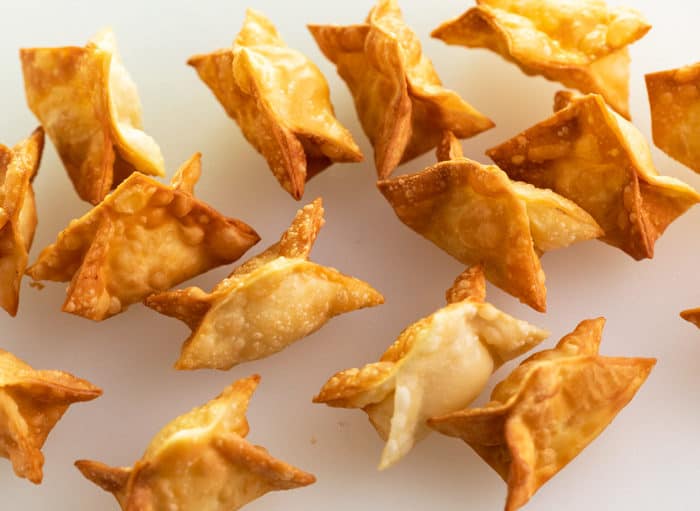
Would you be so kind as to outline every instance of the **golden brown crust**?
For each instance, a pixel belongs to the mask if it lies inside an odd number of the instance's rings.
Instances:
[[[540,75],[586,93],[600,93],[611,106],[623,116],[629,118],[628,92],[629,60],[627,46],[644,36],[651,27],[636,10],[625,8],[609,8],[602,2],[594,0],[566,3],[549,0],[529,0],[524,2],[512,0],[478,0],[478,5],[457,18],[444,23],[432,32],[432,36],[451,44],[490,49],[521,68],[527,75]]]
[[[452,131],[458,138],[468,138],[493,127],[493,122],[477,111],[454,92],[444,88],[431,63],[423,54],[417,35],[405,24],[396,0],[379,0],[364,24],[347,26],[310,25],[309,29],[324,55],[336,65],[339,75],[347,84],[353,96],[356,109],[364,130],[373,145],[378,176],[382,179],[388,177],[398,165],[438,146],[444,130]]]
[[[560,96],[557,107],[569,103],[552,116],[486,152],[512,179],[528,182],[540,188],[548,188],[576,203],[594,218],[605,232],[602,240],[623,250],[636,259],[651,258],[655,242],[672,221],[700,200],[700,196],[690,187],[681,181],[665,176],[660,176],[654,167],[649,149],[643,137],[634,126],[612,112],[597,94],[574,97]]]
[[[184,321],[193,331],[185,343],[175,368],[188,370],[204,368],[228,369],[240,363],[266,357],[278,352],[320,328],[334,316],[383,303],[383,297],[367,283],[344,275],[334,269],[309,262],[308,258],[319,231],[324,222],[322,200],[319,198],[298,211],[289,228],[282,234],[280,241],[238,267],[209,293],[196,287],[156,294],[147,298],[145,304],[159,312]]]
[[[56,147],[79,197],[97,205],[109,191],[135,170],[148,174],[164,176],[163,158],[155,141],[142,131],[140,105],[135,85],[121,63],[112,31],[106,30],[99,34],[84,47],[42,48],[21,49],[20,53],[28,105],[40,121]]]
[[[538,252],[563,246],[600,235],[600,229],[590,216],[572,203],[547,191],[527,188],[520,183],[513,183],[504,172],[494,166],[486,166],[462,157],[453,160],[443,161],[418,173],[378,182],[379,189],[392,206],[401,221],[466,265],[483,264],[485,275],[491,282],[535,309],[544,312],[546,308],[546,289]],[[539,231],[561,230],[564,225],[565,234],[550,239]]]
[[[652,73],[645,75],[646,84],[651,112],[653,138],[655,145],[671,157],[687,166],[696,172],[700,172],[700,144],[698,140],[700,125],[697,120],[700,109],[700,62],[685,67]]]
[[[133,173],[102,202],[59,234],[56,242],[43,250],[34,264],[26,272],[35,280],[70,281],[63,310],[94,320],[101,320],[123,311],[129,305],[215,267],[235,261],[260,239],[257,233],[242,221],[225,217],[190,193],[200,172],[200,155],[196,154],[177,172],[172,186],[167,186],[139,173]]]
[[[245,137],[266,159],[271,170],[282,186],[297,200],[302,197],[306,181],[335,162],[357,162],[362,160],[362,154],[349,133],[335,117],[326,80],[316,66],[302,54],[286,45],[271,22],[260,13],[249,8],[243,27],[231,49],[224,49],[205,55],[192,56],[187,62],[197,70],[200,77],[215,95],[226,111],[239,125]]]
[[[313,401],[334,407],[359,408],[366,413],[375,429],[386,442],[379,469],[387,468],[400,460],[419,441],[429,432],[425,422],[431,416],[459,410],[478,396],[492,372],[505,362],[524,353],[547,337],[548,333],[503,313],[487,303],[483,303],[484,281],[482,267],[474,266],[460,277],[453,289],[447,293],[449,305],[407,327],[377,362],[338,372],[327,381]]]
[[[602,357],[598,353],[604,318],[582,322],[553,349],[537,353],[526,360],[493,390],[489,404],[482,408],[465,410],[429,419],[429,426],[444,434],[464,439],[508,484],[507,511],[514,511],[526,503],[536,491],[593,441],[628,403],[646,379],[655,364],[655,359]]]
[[[699,328],[700,328],[700,308],[694,308],[692,309],[688,309],[681,312],[680,316],[687,321],[691,322]]]
[[[72,403],[94,400],[102,394],[102,390],[87,381],[61,371],[49,370],[35,370],[24,362],[8,352],[0,349],[0,456],[10,459],[17,476],[27,479],[36,484],[42,482],[44,457],[40,451],[49,433],[67,410]]]
[[[37,222],[37,214],[32,183],[40,165],[44,144],[44,130],[38,127],[27,139],[10,148],[0,145],[0,306],[13,316],[17,313],[21,280],[27,264],[28,254],[31,247]]]
[[[250,444],[244,439],[248,432],[248,424],[245,416],[249,401],[259,381],[259,376],[255,375],[238,381],[226,388],[222,394],[205,404],[175,419],[156,435],[146,450],[144,456],[130,468],[113,468],[98,462],[83,460],[76,461],[76,466],[84,476],[105,490],[114,494],[123,511],[138,511],[156,509],[205,509],[213,511],[234,511],[270,491],[292,489],[315,483],[315,477],[271,456],[264,448]]]

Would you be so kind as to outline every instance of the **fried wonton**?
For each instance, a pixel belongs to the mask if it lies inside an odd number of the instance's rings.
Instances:
[[[79,460],[75,464],[85,477],[115,496],[124,511],[234,511],[271,491],[293,489],[315,483],[315,477],[273,457],[262,447],[251,444],[245,438],[249,431],[246,412],[251,397],[260,378],[256,375],[238,381],[226,388],[222,394],[205,404],[173,420],[154,437],[141,459],[131,467],[111,467],[95,461]]]
[[[493,122],[462,99],[453,91],[444,88],[430,60],[423,54],[418,36],[405,24],[396,0],[379,0],[364,24],[347,26],[325,25],[310,25],[309,29],[325,56],[337,66],[338,73],[347,84],[354,98],[356,109],[364,130],[373,145],[376,168],[380,178],[387,178],[397,166],[430,150],[438,144],[443,130],[450,130],[459,138],[471,137],[494,126]]]
[[[637,11],[624,7],[609,8],[603,0],[477,0],[478,5],[457,18],[444,23],[432,32],[432,36],[453,45],[490,49],[516,65],[527,75],[540,75],[586,93],[599,93],[620,114],[629,118],[629,55],[627,46],[644,36],[651,27]]]
[[[693,309],[688,309],[681,312],[680,316],[687,321],[691,322],[699,328],[700,328],[700,308],[695,308]]]
[[[34,193],[32,183],[40,165],[44,143],[44,129],[38,128],[25,140],[10,148],[0,144],[0,306],[13,316],[17,313],[21,280],[27,264],[28,252],[32,243],[37,222],[37,216]]]
[[[505,173],[495,166],[486,166],[461,156],[459,145],[452,135],[446,134],[438,150],[438,158],[450,158],[420,172],[378,182],[379,189],[389,202],[402,222],[466,265],[483,263],[487,279],[526,304],[541,312],[546,310],[545,277],[541,267],[539,255],[546,251],[567,246],[575,242],[598,237],[603,233],[591,216],[573,203],[549,190],[539,189],[525,183],[511,181]]]
[[[700,173],[700,62],[676,69],[652,73],[645,76],[651,112],[653,138],[655,145],[677,161]]]
[[[99,204],[82,217],[73,221],[59,234],[56,242],[44,249],[27,272],[35,281],[47,280],[63,282],[70,281],[63,310],[93,320],[102,320],[119,313],[153,293],[160,292],[213,268],[236,260],[260,239],[257,233],[242,221],[226,217],[193,195],[193,188],[201,173],[201,155],[197,153],[179,169],[168,186],[140,173],[133,173]]]
[[[525,181],[542,188],[548,188],[578,204],[594,218],[606,233],[600,239],[621,249],[637,260],[653,257],[655,243],[670,223],[700,200],[700,195],[688,185],[673,177],[659,175],[654,166],[649,148],[642,134],[630,123],[609,109],[599,95],[574,96],[569,94],[561,94],[554,103],[559,110],[554,116],[539,123],[504,143],[486,152],[512,179]]]
[[[482,408],[464,410],[430,419],[427,424],[441,433],[463,439],[509,484],[505,511],[514,511],[526,503],[538,489],[574,458],[603,431],[632,398],[648,376],[657,360],[646,358],[618,358],[599,356],[598,351],[605,319],[582,321],[574,331],[563,338],[555,348],[537,353],[523,362],[503,381],[496,386],[487,405]]]
[[[84,380],[65,372],[54,370],[36,370],[7,351],[0,349],[0,457],[8,458],[12,463],[15,474],[36,484],[42,483],[44,458],[41,450],[50,432],[72,403],[94,400],[102,394],[101,389]]]
[[[232,47],[204,55],[196,55],[187,62],[196,69],[200,77],[215,95],[230,117],[238,123],[245,137],[266,159],[271,170],[281,185],[297,200],[302,197],[306,181],[335,162],[360,162],[363,156],[348,130],[335,118],[328,85],[324,77],[314,63],[301,53],[288,47],[270,21],[260,13],[248,8],[245,22]]]
[[[411,450],[414,444],[424,438],[429,432],[426,422],[427,418],[463,409],[480,394],[492,373],[503,363],[528,351],[548,336],[547,332],[509,316],[484,301],[484,279],[482,266],[475,266],[462,273],[447,293],[448,305],[405,329],[378,362],[340,372],[329,379],[313,401],[334,407],[361,408],[367,413],[372,424],[386,443],[379,468],[384,469],[396,463]]]
[[[40,121],[55,146],[60,157],[79,196],[94,205],[99,203],[109,191],[135,171],[158,176],[165,176],[163,158],[157,143],[142,130],[141,107],[136,86],[123,64],[118,52],[114,35],[110,29],[105,29],[92,38],[85,47],[32,48],[20,50],[28,106]]]
[[[209,293],[195,287],[152,295],[144,303],[157,311],[184,321],[193,330],[183,347],[176,369],[212,368],[226,370],[240,363],[270,356],[319,329],[334,316],[362,308],[375,306],[384,303],[383,296],[363,281],[344,275],[336,270],[308,261],[309,255],[324,220],[322,202],[320,198],[299,211],[280,241],[236,269]]]

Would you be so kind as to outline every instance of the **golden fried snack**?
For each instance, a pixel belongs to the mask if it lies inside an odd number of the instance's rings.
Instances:
[[[563,338],[555,348],[534,354],[522,363],[503,381],[496,386],[487,405],[482,408],[463,410],[428,420],[430,427],[446,435],[461,438],[475,450],[509,485],[505,511],[514,511],[524,505],[538,489],[574,458],[601,433],[634,396],[656,363],[656,359],[603,357],[598,354],[604,318],[582,321],[574,331]]]
[[[41,450],[50,432],[72,403],[94,400],[102,394],[101,389],[84,380],[65,372],[53,370],[36,370],[7,351],[0,349],[0,457],[8,458],[12,463],[15,474],[36,484],[42,483],[44,458]]]
[[[620,114],[629,119],[629,55],[627,46],[644,36],[651,27],[637,11],[623,7],[608,8],[603,0],[562,1],[558,0],[477,0],[478,5],[457,18],[444,23],[432,32],[432,36],[453,45],[490,49],[516,65],[527,75],[540,75],[586,93],[599,93]]]
[[[119,313],[153,293],[160,292],[217,266],[235,261],[260,239],[257,233],[242,221],[226,217],[193,195],[193,188],[201,173],[201,156],[198,152],[179,169],[168,187],[140,173],[133,173],[99,204],[82,217],[73,221],[59,234],[56,242],[44,249],[27,272],[35,281],[47,280],[63,282],[70,281],[63,311],[99,321]]]
[[[344,275],[336,270],[308,261],[309,255],[324,220],[322,202],[320,198],[299,211],[280,241],[236,269],[209,293],[195,287],[152,295],[145,300],[146,305],[162,313],[183,320],[193,331],[183,346],[176,368],[181,369],[212,368],[226,370],[240,363],[270,356],[319,329],[334,316],[362,308],[375,306],[384,303],[383,296],[363,281]]]
[[[136,86],[123,64],[118,52],[114,35],[110,29],[105,29],[92,38],[85,47],[33,48],[20,50],[28,106],[39,120],[54,144],[79,196],[96,206],[109,191],[135,171],[151,175],[165,176],[162,153],[156,142],[142,130],[141,107]]]
[[[37,128],[27,139],[10,148],[0,144],[0,306],[13,316],[17,313],[21,280],[27,264],[29,250],[32,243],[37,223],[37,216],[34,193],[32,183],[40,165],[44,144],[44,133],[42,128]]]
[[[379,468],[384,469],[396,463],[409,452],[415,443],[423,439],[429,432],[426,423],[427,418],[463,409],[480,394],[492,373],[503,363],[528,351],[548,336],[547,332],[510,316],[483,302],[484,290],[484,279],[482,266],[475,266],[464,272],[447,293],[448,305],[405,329],[378,362],[340,372],[329,379],[313,401],[334,407],[360,408],[367,413],[372,424],[386,442]]]
[[[695,308],[693,309],[688,309],[681,312],[680,316],[687,321],[691,322],[699,328],[700,328],[700,308]]]
[[[123,511],[233,511],[271,491],[292,489],[315,483],[315,477],[271,456],[263,447],[254,445],[245,440],[249,430],[246,414],[249,401],[259,381],[259,376],[255,375],[236,382],[225,389],[221,395],[205,404],[173,420],[154,437],[141,459],[131,467],[111,467],[95,461],[79,460],[75,464],[85,477],[115,496]]]
[[[266,159],[271,170],[282,186],[297,200],[302,197],[306,181],[335,162],[360,162],[363,156],[348,130],[335,118],[327,82],[316,65],[301,53],[288,47],[270,21],[259,12],[248,9],[244,25],[231,48],[223,49],[209,54],[193,56],[187,63],[196,69],[200,77],[215,95],[230,117],[238,123],[245,137]]]
[[[375,162],[379,178],[387,178],[397,166],[436,147],[444,130],[452,131],[459,138],[471,137],[494,126],[493,122],[477,111],[454,92],[444,88],[431,62],[423,53],[417,35],[405,24],[396,0],[379,0],[364,24],[347,26],[325,25],[310,25],[309,29],[325,56],[337,66],[338,73],[347,84],[353,96],[360,121],[374,148]]]
[[[653,138],[655,145],[671,157],[687,166],[696,172],[700,172],[700,62],[681,68],[647,74],[645,77],[651,112]]]
[[[649,148],[642,134],[631,124],[608,108],[599,95],[573,96],[569,94],[558,94],[554,104],[561,109],[552,117],[541,122],[502,144],[486,152],[512,179],[525,181],[542,188],[549,188],[579,205],[595,219],[605,232],[601,240],[621,249],[637,260],[653,257],[655,242],[672,222],[700,200],[700,195],[688,185],[675,178],[659,175],[654,166]]]
[[[567,246],[575,242],[599,237],[603,233],[592,217],[572,202],[548,190],[539,189],[527,184],[511,181],[505,173],[495,166],[486,166],[461,156],[460,144],[448,133],[438,149],[438,157],[450,158],[420,172],[378,182],[378,187],[402,222],[466,265],[483,263],[487,279],[526,304],[541,312],[546,310],[545,277],[541,267],[539,255],[546,251]]]

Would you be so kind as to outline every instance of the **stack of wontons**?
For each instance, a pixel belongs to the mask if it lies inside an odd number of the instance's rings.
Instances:
[[[548,308],[542,255],[596,238],[640,261],[654,256],[655,243],[671,223],[700,201],[700,194],[681,180],[658,174],[646,139],[631,122],[629,103],[630,47],[652,28],[633,8],[607,6],[603,0],[483,0],[431,33],[447,44],[491,50],[529,75],[538,75],[569,88],[555,94],[553,115],[485,151],[495,164],[482,164],[464,155],[460,141],[495,127],[494,122],[442,83],[417,34],[406,23],[396,0],[378,0],[364,22],[351,25],[308,25],[312,38],[349,88],[361,127],[373,150],[378,190],[402,222],[465,266],[445,295],[447,303],[422,319],[412,320],[377,361],[335,373],[322,387],[312,402],[362,410],[384,442],[378,469],[393,467],[432,431],[463,440],[507,483],[506,511],[518,510],[552,477],[591,443],[635,396],[657,362],[652,358],[603,356],[599,352],[605,318],[583,320],[553,347],[532,353],[495,386],[486,405],[473,406],[499,368],[534,350],[550,333],[515,317],[486,302],[487,280],[540,313]],[[138,90],[120,57],[113,32],[106,28],[81,47],[26,48],[19,51],[27,103],[41,125],[12,148],[0,144],[0,305],[11,316],[17,315],[22,275],[28,274],[37,288],[47,281],[68,282],[63,311],[98,322],[122,313],[136,303],[185,322],[191,331],[174,366],[177,370],[222,369],[272,356],[293,358],[285,349],[322,328],[336,316],[384,304],[384,296],[369,284],[309,258],[325,219],[324,201],[319,197],[299,209],[280,239],[235,268],[208,292],[196,286],[173,289],[214,268],[236,262],[261,239],[252,227],[215,209],[194,192],[202,171],[202,154],[194,153],[165,184],[165,162],[158,144],[143,128]],[[287,45],[271,21],[250,8],[231,46],[187,60],[265,162],[280,186],[296,200],[302,199],[307,181],[336,163],[361,162],[364,156],[349,130],[336,118],[326,77],[307,56]],[[270,492],[312,485],[316,477],[276,458],[248,440],[247,407],[261,377],[254,375],[233,382],[216,398],[174,419],[155,435],[141,457],[129,468],[80,459],[74,464],[87,479],[114,495],[123,511],[233,511]],[[0,456],[8,458],[16,475],[37,484],[43,479],[43,444],[70,405],[99,398],[103,390],[85,380],[59,370],[38,370],[0,348]],[[654,143],[671,157],[700,173],[700,63],[646,75]],[[51,140],[76,192],[92,208],[73,221],[27,265],[38,218],[33,183],[40,166],[46,135]],[[397,167],[433,150],[437,161],[423,169],[392,177]],[[680,314],[700,328],[700,307]]]

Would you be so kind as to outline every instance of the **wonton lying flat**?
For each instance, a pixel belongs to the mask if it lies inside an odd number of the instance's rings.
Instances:
[[[682,311],[680,315],[684,319],[694,324],[700,329],[700,308],[693,308],[695,309],[690,309]]]
[[[482,408],[465,410],[429,420],[427,424],[441,433],[463,439],[508,483],[508,494],[505,511],[514,511],[526,503],[538,489],[574,458],[601,433],[634,396],[654,366],[656,359],[603,357],[598,354],[604,319],[582,321],[573,332],[563,338],[555,348],[537,353],[527,359],[493,390],[490,403]]]
[[[150,294],[162,291],[217,266],[235,261],[260,239],[257,233],[240,220],[227,218],[193,196],[193,188],[201,173],[200,155],[196,154],[177,171],[170,187],[141,174],[133,173],[101,203],[79,219],[73,221],[59,234],[56,242],[43,250],[34,264],[26,271],[34,280],[71,281],[62,310],[94,320],[102,320],[125,310],[129,305],[142,300]]]
[[[540,75],[581,91],[601,94],[612,107],[629,119],[628,89],[629,73],[629,57],[627,46],[644,36],[651,27],[636,10],[622,7],[610,8],[601,0],[477,0],[478,5],[457,18],[442,24],[431,35],[453,45],[490,49],[519,66],[527,75]]]
[[[700,174],[700,62],[692,65],[676,69],[648,74],[645,77],[651,112],[653,140],[656,145],[670,156]]]
[[[135,84],[121,62],[113,33],[108,29],[100,32],[84,47],[34,48],[20,50],[28,105],[40,121],[56,148],[79,196],[93,204],[98,204],[108,192],[135,171],[158,176],[164,176],[163,158],[156,142],[142,130],[140,102]]]
[[[356,109],[364,130],[374,147],[376,168],[380,178],[387,178],[397,166],[428,151],[438,145],[442,130],[450,130],[460,138],[471,137],[494,126],[492,122],[459,97],[457,93],[443,88],[430,60],[424,56],[417,36],[404,22],[396,0],[379,0],[364,24],[347,26],[308,26],[324,55],[337,66],[338,73],[346,82],[354,98]]]
[[[53,370],[35,370],[9,352],[0,349],[0,456],[11,460],[15,474],[36,484],[42,483],[44,458],[41,450],[50,432],[72,403],[94,400],[101,395],[102,391],[88,382],[65,372]]]
[[[560,110],[552,117],[539,123],[504,143],[486,152],[512,179],[525,181],[542,188],[549,188],[574,202],[591,214],[605,232],[602,240],[626,252],[637,260],[653,257],[655,243],[670,223],[700,200],[700,195],[685,183],[668,176],[660,176],[654,167],[649,148],[641,133],[631,124],[610,110],[599,95],[574,96],[558,93],[555,104]]]
[[[394,344],[384,353],[379,362],[366,365],[360,369],[349,369],[336,374],[326,383],[313,401],[335,407],[362,408],[368,415],[375,429],[386,442],[379,469],[384,469],[398,462],[419,441],[429,433],[425,421],[430,417],[459,410],[466,406],[480,394],[492,373],[505,362],[526,352],[547,337],[548,333],[514,318],[484,302],[484,278],[482,268],[478,266],[465,271],[447,293],[448,305],[405,329]]]
[[[270,356],[317,330],[334,316],[362,308],[375,306],[384,302],[383,296],[365,282],[342,274],[336,270],[307,260],[323,220],[322,199],[317,199],[298,212],[290,227],[276,244],[236,269],[229,277],[218,284],[210,294],[196,287],[154,295],[146,299],[145,304],[164,314],[178,318],[187,323],[193,332],[184,345],[176,367],[180,369],[195,369],[204,368],[229,369],[237,364]]]
[[[466,265],[483,262],[487,278],[496,285],[538,311],[544,312],[546,308],[546,296],[545,279],[538,254],[599,236],[603,233],[594,220],[587,213],[570,201],[548,190],[538,189],[528,184],[511,181],[505,173],[495,166],[486,166],[462,157],[458,145],[445,140],[442,144],[438,156],[451,158],[417,173],[378,182],[379,189],[389,202],[402,222]]]
[[[315,477],[272,457],[264,448],[252,444],[245,440],[249,430],[245,414],[251,397],[259,381],[258,375],[234,382],[216,399],[175,419],[156,435],[140,460],[131,467],[110,467],[99,462],[80,460],[75,464],[85,477],[115,496],[124,511],[233,511],[271,491],[292,489],[315,483]]]
[[[233,48],[220,50],[210,54],[194,56],[187,62],[197,70],[200,77],[212,91],[230,116],[238,123],[245,137],[266,159],[271,170],[282,186],[297,200],[302,197],[306,181],[335,162],[357,162],[362,160],[362,154],[349,133],[335,118],[327,82],[321,72],[307,57],[286,45],[271,22],[260,13],[249,9],[242,29],[235,41]]]
[[[11,148],[0,144],[0,306],[12,316],[17,314],[21,279],[24,273],[37,222],[36,208],[32,182],[39,168],[44,144],[44,131],[39,127],[30,137]]]

